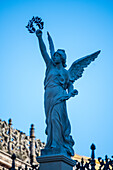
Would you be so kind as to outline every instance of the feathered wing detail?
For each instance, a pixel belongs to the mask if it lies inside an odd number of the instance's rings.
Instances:
[[[49,33],[50,32],[47,32],[49,44],[49,46],[51,57],[52,57],[55,52],[55,50],[54,46],[53,41]]]
[[[69,75],[69,78],[72,83],[76,80],[80,78],[80,76],[81,78],[84,70],[84,68],[85,68],[93,61],[97,58],[100,52],[100,50],[92,54],[81,58],[72,63],[72,64],[68,71]]]

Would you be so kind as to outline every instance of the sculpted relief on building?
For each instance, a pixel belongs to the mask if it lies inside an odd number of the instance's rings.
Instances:
[[[34,125],[31,125],[30,132],[30,136],[28,136],[24,133],[19,130],[15,129],[12,128],[12,121],[10,118],[8,123],[5,121],[0,120],[0,169],[4,168],[8,169],[11,168],[12,164],[12,160],[11,157],[13,153],[16,155],[16,168],[20,167],[20,169],[25,169],[25,165],[26,166],[29,168],[31,168],[31,164],[37,164],[36,157],[40,155],[40,150],[44,148],[45,144],[46,143],[41,142],[40,139],[35,139],[34,132]]]

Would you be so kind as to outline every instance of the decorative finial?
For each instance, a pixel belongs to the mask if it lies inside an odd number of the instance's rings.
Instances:
[[[12,160],[15,160],[16,158],[16,156],[13,152],[11,159],[12,157]]]
[[[93,143],[91,146],[91,150],[95,150],[96,148],[96,147]]]
[[[10,127],[12,124],[12,119],[10,117],[9,122],[8,120]]]
[[[30,133],[30,137],[32,137],[30,138],[35,137],[34,132],[34,124],[31,124]]]

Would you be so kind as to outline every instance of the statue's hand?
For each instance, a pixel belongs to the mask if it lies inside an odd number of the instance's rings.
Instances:
[[[70,97],[75,97],[73,96],[78,95],[78,91],[75,89],[73,89],[69,94]]]
[[[42,32],[39,28],[36,32],[36,36],[38,37],[42,36]]]
[[[74,95],[78,95],[78,91],[75,89],[74,89],[66,95],[62,97],[61,101],[62,99],[62,101],[67,100],[70,98],[76,96]]]

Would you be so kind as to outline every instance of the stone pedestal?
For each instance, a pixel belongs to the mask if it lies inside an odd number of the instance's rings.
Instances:
[[[69,157],[65,155],[57,154],[53,155],[51,155],[41,156],[37,158],[37,160],[40,164],[40,170],[73,170],[74,165],[75,167],[76,161],[73,160]]]

